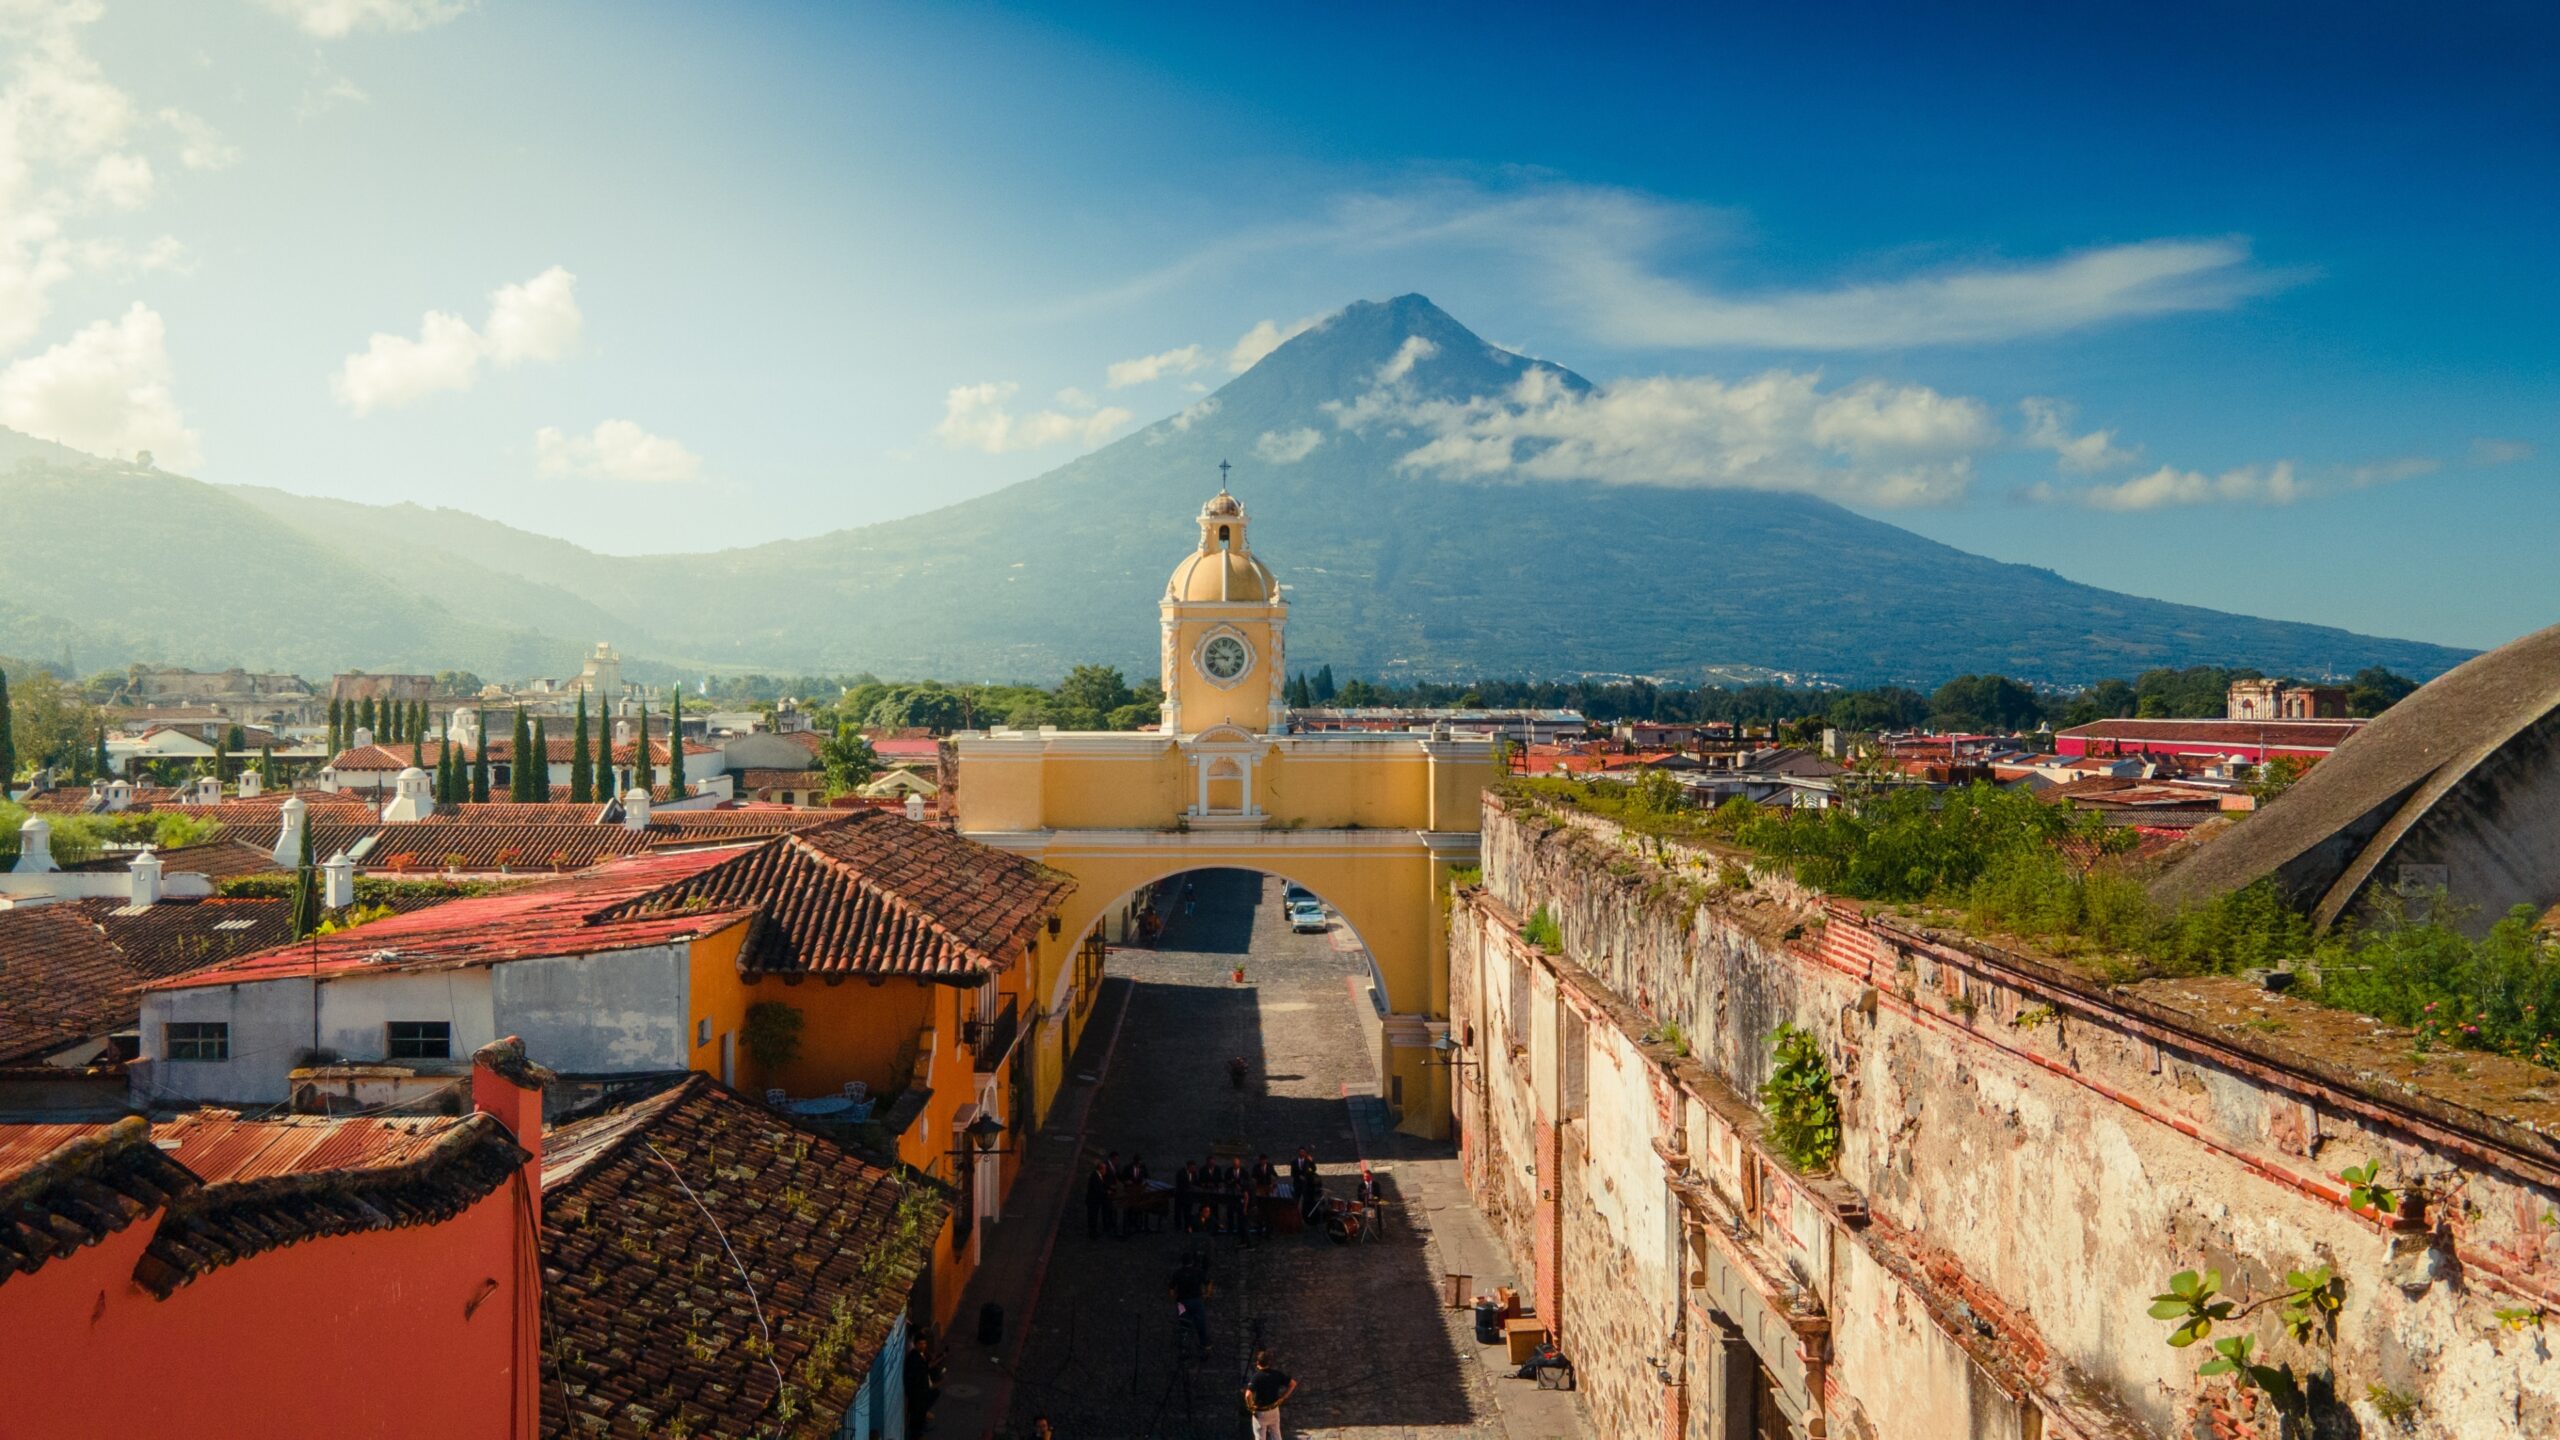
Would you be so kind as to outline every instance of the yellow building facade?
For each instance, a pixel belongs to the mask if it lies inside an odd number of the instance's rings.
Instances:
[[[1366,948],[1374,971],[1373,1038],[1381,1093],[1412,1133],[1439,1136],[1447,1127],[1447,1075],[1430,1046],[1445,1033],[1448,1001],[1443,894],[1450,869],[1477,863],[1480,794],[1496,775],[1492,741],[1437,732],[1290,734],[1283,700],[1288,602],[1272,571],[1251,549],[1245,508],[1222,488],[1199,512],[1199,546],[1173,569],[1159,607],[1163,723],[1146,732],[986,731],[953,737],[952,802],[961,834],[1060,869],[1078,881],[1061,914],[1063,932],[1087,943],[1044,948],[1053,959],[1030,983],[1040,1006],[1034,1112],[1044,1116],[1083,1024],[1096,976],[1094,930],[1135,891],[1182,871],[1231,866],[1276,875],[1303,885],[1335,908]]]

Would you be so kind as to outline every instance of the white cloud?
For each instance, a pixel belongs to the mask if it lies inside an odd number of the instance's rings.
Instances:
[[[953,387],[946,396],[946,413],[934,432],[947,447],[997,454],[1074,442],[1090,448],[1132,420],[1131,412],[1118,407],[1105,407],[1089,414],[1073,415],[1054,410],[1015,414],[1004,407],[1020,387],[1011,381]]]
[[[1283,326],[1268,319],[1257,322],[1230,347],[1227,362],[1230,372],[1240,373],[1250,368],[1290,339],[1319,325],[1330,317],[1319,315],[1305,317]]]
[[[428,312],[416,339],[385,333],[374,334],[364,352],[346,357],[330,386],[337,401],[357,415],[404,406],[438,392],[468,390],[477,380],[485,346],[481,336],[459,317],[442,312]]]
[[[225,141],[214,127],[199,116],[174,108],[162,108],[157,117],[178,141],[180,165],[191,170],[209,171],[226,168],[240,159],[240,150]]]
[[[1301,427],[1284,433],[1265,431],[1256,439],[1255,452],[1258,457],[1273,464],[1293,464],[1303,460],[1322,444],[1323,435],[1312,427]]]
[[[1170,417],[1162,426],[1152,427],[1146,432],[1145,443],[1152,446],[1164,443],[1169,431],[1173,433],[1187,432],[1193,425],[1216,414],[1220,407],[1220,399],[1212,394]]]
[[[2057,455],[2057,464],[2063,471],[2086,474],[2130,463],[2138,457],[2139,447],[2119,448],[2114,445],[2115,430],[2097,430],[2074,436],[2068,429],[2073,410],[2064,402],[2044,397],[2028,397],[2019,403],[2027,424],[2020,440],[2028,447],[2051,450]]]
[[[1379,368],[1375,378],[1380,385],[1392,385],[1404,380],[1418,363],[1436,356],[1440,347],[1434,342],[1422,336],[1407,336],[1392,357]]]
[[[2470,461],[2475,466],[2486,468],[2521,462],[2530,458],[2537,452],[2530,442],[2492,437],[2482,437],[2472,440],[2469,452]]]
[[[2040,499],[2069,499],[2096,509],[2129,512],[2220,503],[2245,503],[2274,506],[2289,505],[2309,494],[2289,460],[2270,465],[2237,467],[2213,476],[2169,466],[2118,483],[2065,492],[2041,486],[2034,493]]]
[[[439,310],[426,313],[416,339],[385,333],[373,334],[365,351],[346,357],[330,385],[337,401],[357,415],[406,405],[438,392],[468,390],[477,382],[483,361],[504,367],[530,361],[557,361],[573,351],[582,331],[583,318],[574,296],[575,276],[557,265],[530,280],[493,290],[484,330],[476,330],[462,318]]]
[[[53,4],[16,0],[0,6],[0,125],[0,354],[17,350],[40,334],[56,287],[111,254],[114,242],[77,233],[78,223],[98,213],[137,208],[151,198],[149,160],[128,147],[135,129],[136,107],[81,47],[82,29],[101,14],[96,4]]]
[[[2410,456],[2366,463],[2350,468],[2343,479],[2348,489],[2365,489],[2425,476],[2441,469],[2441,463],[2432,457]]]
[[[1109,389],[1120,389],[1151,382],[1169,375],[1190,374],[1211,363],[1202,346],[1193,344],[1152,355],[1112,363],[1107,367],[1106,380]]]
[[[1736,270],[1749,229],[1725,212],[1622,189],[1546,181],[1503,187],[1438,179],[1398,189],[1337,195],[1317,218],[1229,235],[1160,269],[1064,306],[1065,311],[1111,307],[1170,289],[1216,281],[1285,256],[1317,255],[1363,266],[1425,271],[1488,258],[1501,268],[1497,279],[1600,343],[1631,348],[1757,348],[1804,351],[1983,343],[2062,332],[2141,317],[2220,309],[2301,278],[2255,264],[2244,239],[2162,237],[2020,260],[1985,259],[1791,288],[1750,288],[1699,279],[1707,269]],[[1243,370],[1286,336],[1258,325],[1230,359],[1231,368]]]
[[[114,152],[97,158],[85,186],[86,197],[105,209],[128,211],[140,209],[153,197],[155,176],[147,158],[127,152]]]
[[[702,458],[675,439],[652,434],[633,422],[619,419],[600,422],[589,435],[570,436],[551,426],[538,430],[535,437],[536,470],[543,476],[587,478],[646,484],[677,484],[698,479],[702,466]]]
[[[162,467],[181,470],[193,468],[202,459],[198,435],[187,427],[170,390],[172,374],[161,316],[137,302],[120,318],[90,323],[64,342],[0,370],[0,424],[94,454],[126,457],[147,449]]]
[[[1502,395],[1450,403],[1379,391],[1334,412],[1343,428],[1413,434],[1422,442],[1399,459],[1400,467],[1463,477],[1795,491],[1873,505],[1939,504],[1960,497],[1969,484],[1974,453],[1992,444],[1997,433],[1980,403],[1915,386],[1871,382],[1826,392],[1812,373],[1775,370],[1734,383],[1711,377],[1655,377],[1576,391],[1549,369],[1530,370]]]
[[[583,318],[574,295],[575,276],[557,264],[528,281],[503,287],[491,295],[491,313],[484,332],[491,359],[502,367],[525,361],[554,361],[567,357],[581,337]]]
[[[471,9],[470,0],[262,0],[265,8],[296,23],[306,34],[323,39],[341,38],[360,29],[394,32],[414,32],[447,22]]]

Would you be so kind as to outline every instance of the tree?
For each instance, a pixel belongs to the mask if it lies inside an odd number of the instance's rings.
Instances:
[[[637,710],[631,768],[631,788],[653,792],[655,783],[655,767],[649,739],[649,719],[645,699],[640,701]]]
[[[422,738],[429,727],[430,721],[427,702],[422,699],[413,703],[412,712],[412,734]]]
[[[584,804],[592,803],[597,799],[594,770],[589,743],[589,718],[585,692],[581,691],[578,698],[571,755],[570,796],[573,803]]]
[[[2419,687],[2416,682],[2382,667],[2365,667],[2354,674],[2348,683],[2346,699],[2350,716],[2376,717]]]
[[[925,685],[889,687],[861,718],[863,723],[887,729],[925,728],[942,734],[962,726],[965,708],[962,697],[944,686],[929,684]]]
[[[2257,806],[2263,808],[2291,788],[2310,767],[2304,759],[2290,755],[2275,755],[2258,767],[2247,787]]]
[[[299,853],[293,885],[289,922],[291,937],[297,940],[311,935],[318,927],[320,919],[320,900],[313,848],[313,824],[307,817],[300,831]]]
[[[329,702],[327,714],[327,750],[332,758],[343,750],[343,702],[334,695]]]
[[[449,728],[442,738],[434,780],[434,798],[439,806],[456,803],[457,772]]]
[[[672,689],[669,725],[669,799],[681,799],[689,793],[684,766],[682,717],[682,692],[680,682]]]
[[[218,784],[229,778],[231,750],[228,731],[216,738],[214,752],[211,758],[212,774]]]
[[[490,774],[488,755],[486,715],[484,711],[477,714],[470,781],[470,800],[476,803],[487,803],[490,796]]]
[[[1104,715],[1132,703],[1135,698],[1122,672],[1114,666],[1089,664],[1074,666],[1055,692],[1061,704],[1091,711],[1097,715]]]
[[[827,775],[830,795],[849,793],[868,783],[879,771],[879,757],[866,738],[852,725],[839,723],[832,736],[821,746],[819,757]]]
[[[411,766],[424,769],[423,746],[423,727],[411,727],[409,734],[411,749]]]
[[[0,672],[0,801],[8,798],[8,788],[17,775],[17,758],[5,670]]]
[[[1313,700],[1316,705],[1330,704],[1337,696],[1336,683],[1329,663],[1320,667],[1313,682]]]
[[[533,800],[547,802],[551,797],[547,719],[537,716],[534,722],[530,785]]]
[[[101,778],[108,774],[111,768],[105,727],[101,724],[95,731],[92,778]]]
[[[2034,729],[2042,723],[2042,705],[2030,689],[2014,680],[1998,675],[1963,675],[1945,683],[1932,695],[1930,723],[1943,730],[2016,732]]]
[[[380,728],[376,698],[368,694],[362,700],[357,728],[358,733],[372,732],[372,738],[380,739]]]
[[[533,799],[530,786],[532,739],[531,727],[526,713],[520,705],[514,710],[510,743],[511,760],[509,786],[509,800],[521,803]]]

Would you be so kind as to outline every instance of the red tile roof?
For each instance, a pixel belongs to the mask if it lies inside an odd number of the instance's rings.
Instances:
[[[940,1239],[951,1205],[943,1188],[912,1173],[879,1166],[696,1074],[645,1101],[555,1129],[546,1140],[542,1186],[543,1339],[542,1430],[546,1436],[653,1438],[671,1433],[828,1440],[875,1363]],[[798,1394],[786,1413],[780,1386],[785,1376]]]
[[[382,919],[349,931],[290,943],[163,983],[152,988],[187,988],[329,974],[434,970],[494,964],[519,959],[591,954],[682,942],[746,920],[744,907],[704,907],[634,918],[608,914],[636,897],[675,885],[736,856],[734,851],[700,850],[626,858],[571,876],[493,894],[454,900]]]
[[[877,811],[856,811],[830,824],[767,843],[622,906],[618,916],[678,915],[688,906],[757,907],[762,914],[738,963],[750,973],[931,977],[969,982],[1010,967],[1075,882],[1058,872],[946,831]]]
[[[405,747],[393,747],[378,743],[341,750],[330,762],[330,768],[342,772],[397,772],[419,763]]]
[[[131,1026],[139,1015],[138,987],[277,945],[289,934],[289,901],[270,899],[167,900],[138,911],[111,897],[0,910],[0,1063],[45,1054]]]
[[[281,867],[275,862],[269,849],[226,837],[156,851],[164,866],[164,874],[201,874],[217,880],[278,871]],[[118,852],[59,867],[68,872],[123,872],[129,870],[135,855],[130,852]]]
[[[2367,723],[2363,720],[2277,721],[2214,719],[2117,719],[2100,721],[2060,731],[2056,739],[2132,741],[2220,746],[2247,749],[2260,745],[2290,749],[2333,749]]]

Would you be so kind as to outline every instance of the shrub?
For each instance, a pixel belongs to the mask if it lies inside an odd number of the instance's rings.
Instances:
[[[1783,1021],[1771,1035],[1775,1063],[1769,1078],[1758,1091],[1768,1122],[1765,1134],[1772,1147],[1798,1169],[1815,1174],[1829,1169],[1836,1159],[1841,1138],[1840,1113],[1829,1067],[1816,1037],[1806,1029]]]
[[[1563,941],[1560,925],[1549,907],[1540,904],[1521,927],[1521,935],[1524,940],[1549,954],[1562,953]]]
[[[742,1038],[750,1055],[761,1069],[769,1072],[789,1064],[797,1055],[805,1016],[795,1007],[779,1001],[760,1001],[748,1007],[742,1029]]]

